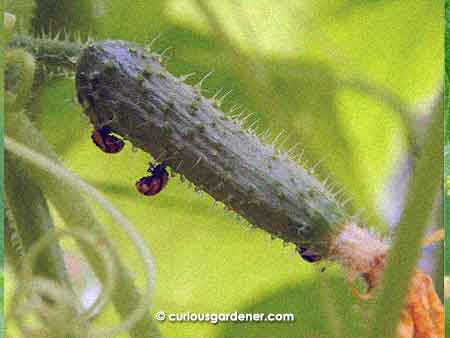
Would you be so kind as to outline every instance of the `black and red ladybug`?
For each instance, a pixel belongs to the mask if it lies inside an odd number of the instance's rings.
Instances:
[[[117,153],[121,151],[124,146],[124,141],[121,139],[111,134],[111,130],[107,127],[103,127],[93,131],[91,135],[92,140],[103,152],[111,154]]]
[[[306,261],[310,263],[313,263],[318,261],[321,260],[322,257],[316,253],[309,249],[304,247],[297,247],[297,249],[296,249],[300,256]]]
[[[162,163],[155,166],[150,164],[148,171],[152,175],[143,177],[138,181],[136,183],[136,189],[142,194],[146,196],[150,196],[158,194],[167,184],[169,179],[169,175],[166,169],[167,165],[168,164]]]

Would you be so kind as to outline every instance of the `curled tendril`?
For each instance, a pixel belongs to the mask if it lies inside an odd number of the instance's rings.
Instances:
[[[45,156],[25,146],[9,137],[5,137],[5,148],[37,169],[40,174],[52,179],[56,179],[61,183],[61,187],[70,186],[82,193],[86,194],[100,205],[126,233],[135,246],[145,266],[146,282],[140,301],[131,313],[114,327],[90,329],[84,325],[93,313],[97,306],[103,306],[108,298],[108,284],[104,288],[103,295],[97,299],[95,304],[76,318],[80,320],[69,328],[75,332],[70,332],[71,337],[78,338],[75,334],[82,334],[91,338],[110,337],[115,337],[121,333],[130,329],[149,311],[154,282],[154,266],[152,257],[143,238],[137,233],[130,221],[115,208],[95,189],[62,166],[56,163]],[[30,251],[24,271],[24,282],[17,288],[11,311],[15,320],[19,319],[21,329],[25,334],[29,328],[25,327],[24,316],[19,314],[26,311],[16,311],[21,308],[17,305],[20,296],[25,296],[34,290],[55,301],[56,304],[65,304],[69,307],[78,306],[78,300],[74,300],[67,290],[38,278],[32,277],[32,264],[36,255],[56,236],[71,235],[77,239],[92,245],[100,243],[84,232],[66,231],[61,233],[51,233],[40,241]],[[47,312],[49,304],[31,303],[34,297],[26,297],[25,309],[41,309]],[[113,261],[110,258],[114,251],[109,246],[110,252],[104,256],[106,265],[105,272],[109,272],[108,264]],[[60,322],[61,325],[68,326],[65,322],[52,319],[52,322]],[[34,337],[31,335],[26,333],[27,337]],[[110,283],[114,283],[112,277]],[[36,334],[36,330],[30,333]],[[38,337],[46,336],[42,334]],[[51,323],[56,325],[59,323]]]
[[[113,248],[103,241],[99,242],[94,235],[80,229],[81,230],[56,230],[50,231],[35,244],[24,258],[21,271],[20,285],[16,290],[13,300],[11,312],[14,320],[18,322],[20,330],[28,337],[42,334],[42,330],[34,330],[25,325],[27,315],[34,313],[39,314],[44,325],[51,326],[47,328],[54,336],[55,332],[61,332],[59,325],[64,325],[66,332],[76,337],[86,335],[89,326],[89,322],[97,312],[101,311],[107,304],[115,286],[116,272],[113,262],[112,252]],[[69,236],[96,250],[99,255],[105,276],[101,293],[90,307],[84,311],[80,311],[81,307],[75,294],[68,285],[63,286],[45,278],[34,276],[33,267],[36,259],[45,248],[63,236]],[[100,336],[98,330],[88,331],[90,336],[95,337]],[[53,318],[47,322],[46,317]],[[52,320],[61,316],[60,320]]]
[[[62,287],[53,281],[39,277],[34,277],[33,280],[20,284],[16,289],[12,300],[11,313],[12,319],[16,321],[19,329],[27,337],[43,337],[53,338],[69,336],[76,338],[81,338],[86,334],[87,328],[82,324],[87,324],[81,320],[76,310],[78,304],[78,300],[74,294],[68,289]]]

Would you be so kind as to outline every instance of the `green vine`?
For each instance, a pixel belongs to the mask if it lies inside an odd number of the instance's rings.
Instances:
[[[5,116],[7,140],[6,192],[9,216],[8,225],[15,243],[9,250],[17,264],[18,284],[15,295],[17,302],[10,312],[10,318],[14,320],[25,336],[32,337],[47,332],[49,338],[67,336],[81,338],[87,335],[94,337],[111,337],[128,330],[132,338],[160,337],[158,329],[146,314],[150,307],[154,275],[152,259],[141,238],[134,230],[132,225],[97,192],[69,172],[57,162],[57,157],[40,133],[30,121],[24,111],[35,87],[36,61],[48,69],[70,69],[74,64],[74,59],[64,51],[60,54],[61,43],[52,38],[51,49],[35,45],[26,50],[14,43],[14,36],[6,54],[6,76],[7,112]],[[74,237],[89,263],[103,285],[103,292],[92,308],[80,311],[80,305],[67,278],[61,250],[58,246],[58,239],[60,235]],[[147,277],[147,282],[142,294],[135,285],[130,273],[120,259],[103,225],[99,222],[84,198],[85,193],[94,200],[99,202],[128,234],[142,256]],[[91,326],[92,313],[104,307],[111,300],[122,319],[117,326],[109,328],[96,328]],[[51,202],[69,230],[55,230],[46,202]],[[42,329],[29,326],[24,319],[28,312],[38,315]],[[46,301],[35,303],[33,295],[38,295]],[[44,314],[50,312],[57,316],[50,321]],[[98,249],[103,260],[98,260]],[[28,51],[35,53],[34,59]],[[77,45],[66,41],[71,46]]]

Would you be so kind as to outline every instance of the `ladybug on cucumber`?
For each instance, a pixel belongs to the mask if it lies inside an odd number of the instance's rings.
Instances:
[[[107,127],[101,127],[103,128],[96,129],[92,132],[91,137],[92,141],[96,144],[96,146],[106,153],[112,154],[120,152],[124,146],[124,141],[121,139],[111,134],[111,130]]]
[[[297,247],[297,249],[296,249],[298,253],[302,258],[304,260],[310,263],[313,263],[318,261],[322,259],[322,257],[318,254],[313,251],[312,250],[305,247]]]
[[[142,194],[146,196],[152,196],[158,194],[167,184],[169,179],[169,175],[166,169],[167,164],[163,162],[155,166],[151,162],[147,171],[152,174],[151,175],[143,177],[136,182],[136,189]]]

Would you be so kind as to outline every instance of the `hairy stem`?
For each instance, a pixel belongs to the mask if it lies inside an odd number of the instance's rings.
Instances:
[[[220,111],[214,102],[201,96],[200,89],[185,84],[166,71],[161,65],[157,56],[148,54],[137,46],[122,41],[106,41],[93,44],[85,49],[79,60],[76,78],[79,99],[94,126],[99,127],[107,125],[114,132],[125,137],[136,146],[151,154],[155,158],[166,163],[197,186],[256,226],[297,246],[307,247],[325,257],[329,254],[330,241],[348,220],[344,209],[319,181],[307,170],[281,153],[272,145],[263,144],[256,135],[242,129],[237,121],[233,121]]]
[[[70,70],[75,70],[76,61],[83,47],[83,43],[64,40],[58,40],[58,38],[44,37],[33,37],[26,35],[14,35],[8,45],[9,48],[21,48],[32,54],[37,61],[43,64],[47,67],[61,67]]]

